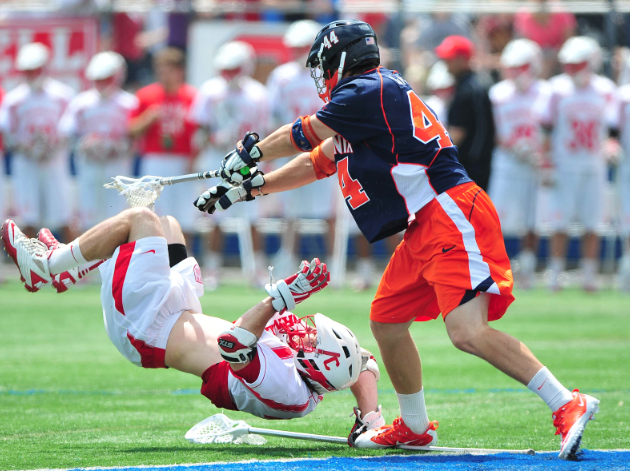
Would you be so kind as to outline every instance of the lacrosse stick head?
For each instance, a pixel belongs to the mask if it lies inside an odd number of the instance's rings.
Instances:
[[[242,420],[236,421],[230,419],[223,414],[215,414],[192,427],[186,434],[185,437],[189,442],[197,444],[226,444],[230,443],[234,444],[263,445],[268,441],[262,436],[248,433],[250,426]]]
[[[105,184],[104,187],[108,189],[115,189],[122,195],[126,197],[127,202],[130,207],[152,207],[155,202],[159,197],[164,186],[160,182],[162,177],[150,176],[145,176],[139,179],[121,176],[117,176],[112,178],[112,182]]]

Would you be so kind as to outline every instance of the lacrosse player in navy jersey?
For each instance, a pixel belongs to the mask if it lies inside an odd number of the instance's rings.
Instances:
[[[442,123],[398,73],[381,67],[376,35],[368,23],[352,20],[331,22],[318,33],[307,60],[324,106],[315,115],[299,117],[259,142],[255,134],[248,133],[222,163],[223,182],[202,194],[194,204],[200,209],[211,213],[266,194],[290,190],[336,174],[348,208],[367,239],[373,242],[407,229],[383,276],[371,308],[370,323],[398,398],[402,416],[389,425],[364,433],[354,441],[357,447],[386,448],[402,443],[410,445],[428,445],[437,443],[437,422],[429,422],[425,408],[420,357],[408,329],[413,322],[431,320],[442,314],[448,335],[457,348],[480,357],[539,395],[552,408],[555,428],[561,436],[561,458],[572,458],[579,448],[585,424],[597,411],[598,399],[565,389],[519,340],[489,327],[488,322],[501,318],[513,300],[513,280],[496,210],[486,193],[470,179],[458,159],[458,153]],[[296,149],[304,152],[279,169],[264,176],[256,167],[257,162],[294,155]],[[250,170],[244,178],[242,170],[247,166]]]

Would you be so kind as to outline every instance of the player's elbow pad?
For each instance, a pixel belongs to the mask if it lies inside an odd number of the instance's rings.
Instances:
[[[291,141],[294,147],[299,151],[310,152],[319,145],[322,141],[317,135],[313,129],[310,122],[310,116],[309,115],[298,117],[292,126],[291,133]]]
[[[320,145],[310,152],[309,157],[311,161],[318,180],[329,177],[337,172],[336,164],[327,157],[322,150]]]

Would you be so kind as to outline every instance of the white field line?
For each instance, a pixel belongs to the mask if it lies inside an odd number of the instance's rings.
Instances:
[[[149,465],[127,466],[95,467],[91,467],[83,468],[79,467],[71,468],[41,468],[21,471],[67,471],[74,470],[99,471],[123,469],[134,470],[170,468],[178,467],[184,470],[189,467],[193,467],[236,464],[263,463],[280,463],[306,461],[321,461],[333,458],[338,458],[358,460],[364,460],[375,459],[384,457],[398,459],[405,459],[416,455],[410,454],[403,455],[385,455],[375,456],[337,457],[333,456],[313,458],[292,458],[265,460],[263,459],[254,459],[238,461],[221,461],[202,463],[170,464],[171,465]],[[605,452],[630,452],[630,449],[588,449],[588,451]],[[536,455],[549,454],[557,454],[559,451],[536,451]],[[444,453],[431,453],[431,456],[451,456],[454,454],[446,452]]]

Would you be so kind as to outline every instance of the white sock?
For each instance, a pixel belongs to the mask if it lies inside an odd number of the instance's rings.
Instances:
[[[375,267],[374,261],[370,258],[360,258],[357,262],[357,271],[360,279],[366,283],[371,284],[373,279],[374,279]]]
[[[255,270],[258,271],[266,271],[267,265],[268,267],[267,261],[267,257],[264,251],[259,251],[254,253]]]
[[[79,245],[79,240],[75,239],[74,241],[53,251],[48,261],[49,270],[51,274],[58,274],[69,270],[73,268],[88,264],[88,262],[82,255]]]
[[[553,412],[569,402],[573,399],[572,393],[560,383],[546,367],[544,367],[536,373],[527,386],[529,390],[533,392],[543,399]]]
[[[565,269],[566,261],[564,257],[551,257],[549,266],[550,270],[556,274],[558,274],[564,271]]]
[[[595,282],[596,276],[598,269],[598,261],[594,259],[582,259],[581,262],[583,273],[583,278],[585,283],[591,283]]]
[[[416,434],[422,434],[426,432],[429,426],[429,421],[426,409],[423,388],[419,392],[412,394],[400,394],[396,393],[401,411],[401,416],[405,424]]]
[[[526,249],[521,251],[518,257],[519,262],[522,272],[524,276],[531,276],[535,273],[536,265],[536,256],[533,251]]]
[[[205,255],[204,260],[204,269],[210,271],[219,271],[223,264],[223,259],[222,255],[218,252],[211,251]]]

